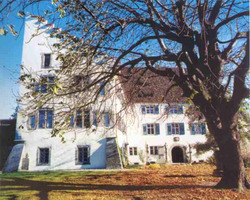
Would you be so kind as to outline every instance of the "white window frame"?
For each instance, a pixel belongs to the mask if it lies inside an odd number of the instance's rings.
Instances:
[[[150,155],[159,155],[159,146],[151,146],[150,145],[149,150]]]
[[[129,155],[132,156],[137,156],[138,155],[138,151],[137,147],[129,147]]]

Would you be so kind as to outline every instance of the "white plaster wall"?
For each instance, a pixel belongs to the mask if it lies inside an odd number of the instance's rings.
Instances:
[[[166,104],[159,104],[159,114],[141,114],[141,105],[150,105],[143,103],[144,104],[137,103],[132,109],[130,116],[127,122],[127,135],[128,149],[129,151],[129,147],[137,147],[138,151],[143,151],[145,159],[144,162],[149,161],[153,161],[162,162],[162,157],[160,160],[158,155],[146,155],[146,145],[151,146],[165,146],[167,150],[167,162],[170,163],[172,162],[172,158],[171,153],[173,147],[178,146],[186,148],[186,152],[189,152],[189,145],[193,145],[198,142],[202,143],[206,141],[205,135],[191,135],[191,131],[189,127],[189,119],[183,114],[164,114],[164,109]],[[167,123],[184,123],[185,135],[167,135]],[[148,123],[160,123],[160,135],[143,135],[143,124]],[[206,160],[213,152],[201,155],[197,155],[195,149],[191,148],[192,155],[191,157],[192,161]],[[139,155],[135,156],[130,156],[128,151],[128,157],[130,163],[138,163],[143,164],[141,160]],[[174,141],[174,137],[178,137],[180,141],[176,142]],[[185,104],[184,109],[184,113],[187,108]],[[155,103],[151,105],[156,105]]]

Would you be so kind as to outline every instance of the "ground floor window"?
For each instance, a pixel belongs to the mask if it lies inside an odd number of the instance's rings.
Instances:
[[[38,164],[41,165],[46,165],[50,163],[50,149],[48,148],[38,148]]]
[[[137,155],[137,147],[130,147],[129,150],[130,157],[131,156]]]
[[[159,146],[150,146],[150,155],[158,155],[159,153]]]
[[[76,154],[77,158],[76,157],[77,161],[77,164],[90,164],[90,147],[88,146],[77,146],[77,150]]]

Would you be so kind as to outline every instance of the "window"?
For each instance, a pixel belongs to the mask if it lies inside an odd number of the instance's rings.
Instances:
[[[28,121],[28,129],[35,129],[36,127],[36,116],[34,115],[30,115]]]
[[[53,126],[53,110],[47,109],[40,109],[39,112],[39,128],[43,129],[46,128],[52,128]]]
[[[87,128],[91,127],[90,126],[90,111],[85,111],[84,114],[84,126]]]
[[[167,126],[168,135],[173,135],[171,134],[176,135],[183,135],[185,134],[184,123],[168,123]]]
[[[38,92],[43,93],[48,93],[51,87],[54,85],[55,81],[55,77],[51,76],[47,76],[45,77],[41,77],[41,83],[40,85],[38,84],[34,86],[34,88],[35,92],[40,93]]]
[[[105,127],[109,127],[110,126],[110,122],[109,113],[104,113],[104,123]]]
[[[170,108],[167,104],[167,106],[165,106],[165,111],[166,113],[175,114],[183,114],[183,105],[181,104],[178,105],[174,104],[175,105],[170,105]]]
[[[99,83],[100,87],[100,95],[103,96],[105,95],[105,87],[103,82],[101,82]]]
[[[77,164],[90,164],[90,147],[88,146],[77,146],[77,150],[76,154],[77,160]]]
[[[130,147],[129,149],[129,153],[132,157],[133,156],[137,155],[137,147]]]
[[[38,164],[40,165],[44,165],[49,164],[50,160],[50,149],[48,148],[38,148]]]
[[[142,108],[142,114],[159,114],[159,106],[157,105],[142,105],[141,110]]]
[[[46,68],[50,68],[51,66],[51,54],[44,54],[43,59],[44,59],[43,62],[43,67]]]
[[[159,147],[157,146],[150,146],[150,155],[158,155],[159,153]]]
[[[76,115],[76,127],[78,128],[82,128],[82,111],[81,110],[77,110]]]
[[[79,76],[75,76],[75,81],[74,83],[77,88],[83,88],[87,86],[87,85],[91,83],[91,81],[89,77],[87,76],[81,75],[77,75]]]
[[[160,133],[160,127],[158,123],[154,123],[156,124],[143,124],[143,134],[146,135],[159,135]]]
[[[84,125],[85,128],[89,128],[91,126],[90,119],[90,113],[89,109],[88,111],[77,110],[76,113],[76,115],[71,115],[70,120],[70,125],[73,129],[73,127],[82,128],[84,123]]]
[[[199,134],[206,134],[206,127],[205,123],[195,123],[191,124],[191,133],[192,135]]]

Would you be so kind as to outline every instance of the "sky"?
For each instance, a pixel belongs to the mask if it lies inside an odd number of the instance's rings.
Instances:
[[[10,118],[11,114],[13,114],[15,109],[17,105],[16,103],[16,99],[18,95],[19,84],[18,83],[18,79],[20,72],[20,68],[22,52],[23,34],[24,29],[22,25],[24,20],[18,19],[16,12],[15,13],[11,13],[8,19],[8,23],[13,24],[18,32],[19,31],[19,35],[15,37],[10,34],[5,35],[0,35],[0,119],[6,119]]]

